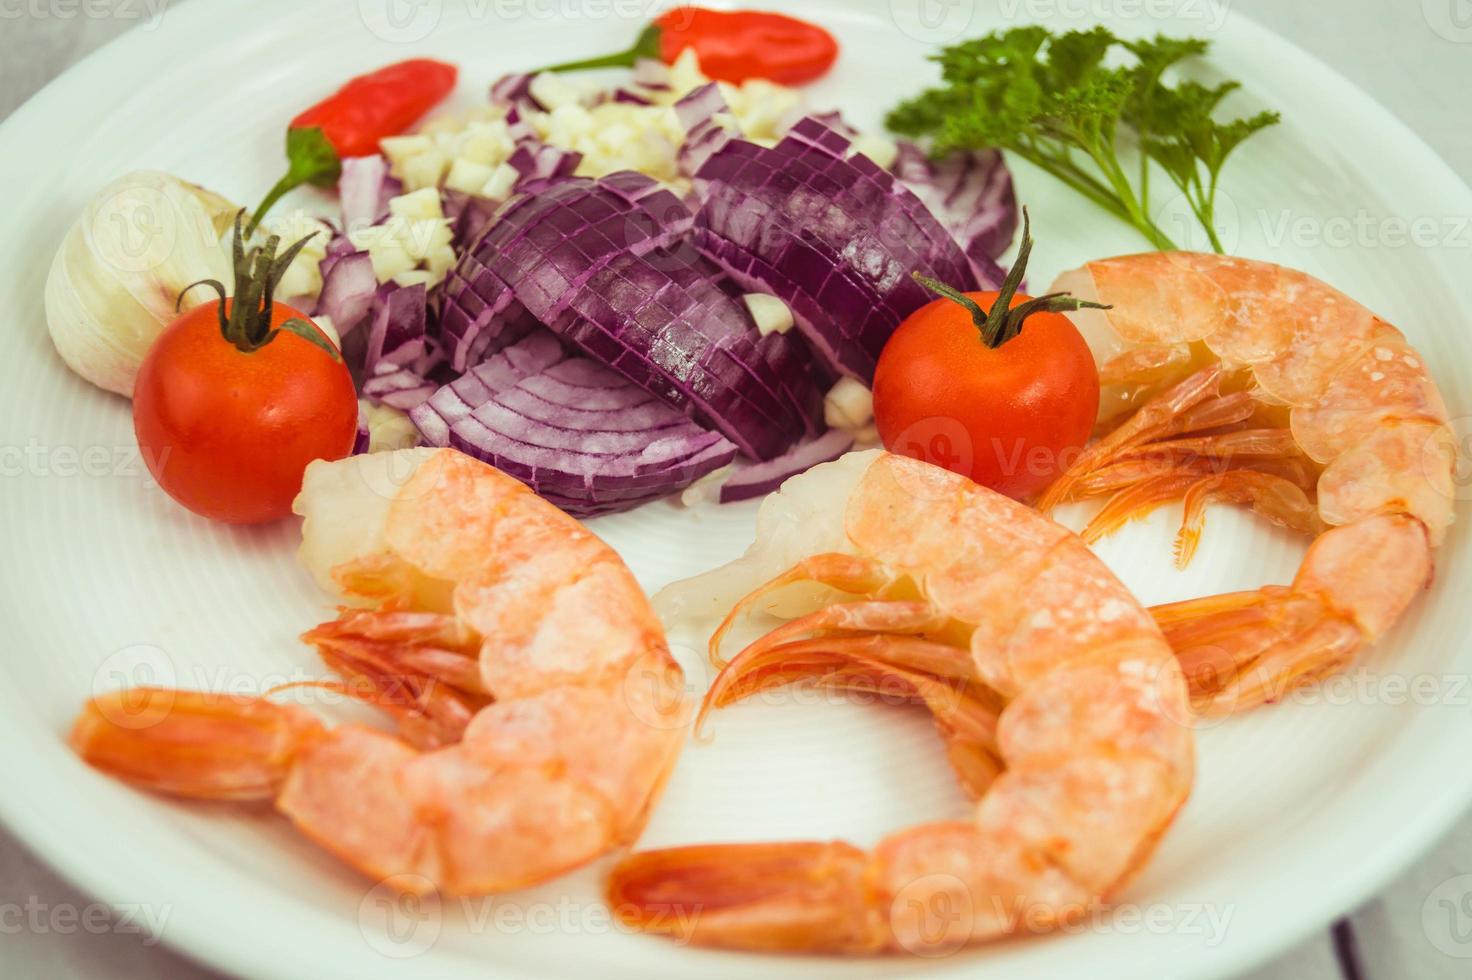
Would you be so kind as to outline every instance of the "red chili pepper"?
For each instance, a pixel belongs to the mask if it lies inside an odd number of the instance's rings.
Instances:
[[[454,89],[458,73],[455,65],[428,59],[410,59],[352,79],[331,96],[295,116],[287,131],[286,147],[289,164],[288,172],[271,190],[255,211],[247,233],[251,232],[274,203],[287,192],[305,183],[328,188],[339,178],[342,158],[377,154],[381,138],[402,133]]]
[[[831,34],[819,26],[781,14],[753,11],[719,11],[693,7],[677,7],[660,16],[640,34],[633,48],[603,57],[555,65],[542,71],[569,71],[608,67],[630,67],[640,58],[657,59],[671,65],[686,48],[694,48],[705,75],[717,80],[738,83],[750,78],[761,78],[788,85],[804,84],[823,75],[833,66],[838,54],[838,44]]]

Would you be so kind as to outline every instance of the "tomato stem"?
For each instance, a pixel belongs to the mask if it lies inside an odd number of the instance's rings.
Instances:
[[[1013,308],[1012,304],[1023,281],[1033,245],[1028,210],[1023,207],[1023,235],[1017,258],[1006,275],[989,310],[985,309],[968,295],[948,285],[916,272],[911,275],[920,284],[931,291],[964,307],[969,311],[984,344],[994,349],[1019,335],[1027,317],[1039,312],[1066,312],[1083,308],[1110,309],[1107,305],[1079,299],[1068,294],[1060,292],[1029,299]]]
[[[298,318],[290,318],[278,328],[272,328],[274,293],[287,269],[302,249],[317,233],[313,232],[295,243],[278,256],[279,236],[270,236],[264,246],[246,251],[243,240],[242,221],[245,213],[243,209],[235,215],[232,245],[234,277],[234,301],[227,301],[226,288],[217,280],[200,280],[185,287],[179,295],[176,308],[181,306],[185,294],[197,286],[209,286],[219,297],[217,310],[222,336],[243,353],[251,353],[270,343],[282,328],[320,346],[338,360],[340,355],[315,327]]]

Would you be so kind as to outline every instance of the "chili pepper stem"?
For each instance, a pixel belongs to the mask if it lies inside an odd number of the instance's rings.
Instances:
[[[661,27],[651,24],[643,30],[632,47],[623,51],[608,55],[594,58],[567,62],[538,69],[528,74],[539,74],[543,72],[568,72],[613,67],[631,67],[641,58],[660,60]]]
[[[303,182],[295,174],[289,173],[284,176],[273,186],[253,212],[250,220],[245,229],[244,234],[247,239],[253,236],[265,214],[287,193],[299,186]]]

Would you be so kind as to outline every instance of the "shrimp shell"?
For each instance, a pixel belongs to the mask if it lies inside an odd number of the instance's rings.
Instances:
[[[1190,792],[1194,767],[1194,742],[1185,677],[1155,621],[1075,535],[1024,506],[923,462],[868,451],[854,453],[790,481],[763,505],[757,541],[743,559],[663,593],[660,602],[698,611],[745,591],[732,616],[759,608],[796,617],[735,657],[713,684],[705,709],[803,678],[866,691],[886,679],[933,712],[962,786],[980,799],[972,819],[919,825],[888,835],[870,852],[840,841],[702,845],[634,854],[614,868],[608,900],[627,924],[700,944],[745,949],[853,954],[891,952],[937,955],[965,944],[1058,927],[1117,891],[1143,864]],[[788,520],[825,502],[842,520],[802,525],[801,541],[783,536]],[[810,577],[825,586],[775,597]]]
[[[191,798],[271,801],[302,833],[355,868],[404,891],[476,894],[511,890],[553,877],[637,838],[682,746],[688,711],[680,669],[670,657],[661,626],[632,575],[615,553],[572,518],[489,466],[449,449],[376,454],[309,466],[296,510],[305,517],[301,557],[320,582],[350,606],[305,635],[354,693],[398,721],[398,735],[354,724],[328,729],[302,708],[269,700],[150,688],[97,697],[87,704],[72,731],[71,745],[91,765],[137,786]]]
[[[1317,537],[1290,588],[1269,587],[1238,598],[1225,610],[1213,598],[1173,604],[1157,612],[1183,661],[1224,665],[1211,682],[1193,680],[1193,696],[1204,710],[1222,714],[1280,698],[1295,684],[1320,677],[1384,634],[1431,581],[1434,554],[1453,519],[1456,450],[1445,404],[1423,360],[1397,329],[1340,291],[1304,273],[1261,261],[1196,253],[1151,253],[1096,261],[1063,275],[1053,286],[1111,307],[1072,314],[1118,395],[1117,402],[1144,406],[1123,421],[1103,420],[1106,435],[1038,501],[1042,510],[1101,485],[1118,492],[1091,533],[1102,533],[1171,499],[1188,499],[1187,520],[1177,545],[1178,559],[1189,560],[1200,532],[1205,495],[1249,503],[1269,519]],[[1228,379],[1247,389],[1268,416],[1285,419],[1275,442],[1291,439],[1292,451],[1275,452],[1262,431],[1254,437],[1261,459],[1240,452],[1242,432],[1205,434],[1185,467],[1164,472],[1125,462],[1150,454],[1155,428],[1145,432],[1138,419],[1167,428]],[[1292,486],[1305,471],[1319,473],[1310,499]]]

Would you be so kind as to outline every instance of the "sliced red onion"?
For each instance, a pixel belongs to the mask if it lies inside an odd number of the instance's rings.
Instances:
[[[896,158],[891,168],[897,177],[919,197],[957,240],[977,267],[979,279],[990,280],[1002,273],[996,261],[1012,244],[1018,223],[1018,208],[1011,175],[1000,152],[995,150],[955,153],[936,162],[914,142],[900,141]]]
[[[367,399],[404,411],[413,409],[433,395],[442,385],[432,378],[441,362],[435,351],[401,367],[381,359],[363,380],[362,393]]]
[[[764,462],[739,465],[720,488],[720,503],[729,503],[761,496],[775,491],[789,478],[820,464],[834,460],[851,449],[855,441],[852,433],[837,429],[831,429],[821,435],[800,443],[783,455]]]
[[[546,111],[544,107],[531,95],[531,84],[536,75],[525,73],[513,73],[501,77],[492,84],[489,93],[489,100],[492,104],[504,106],[513,111]]]
[[[402,287],[390,282],[379,287],[372,300],[363,369],[370,376],[378,374],[380,363],[402,368],[429,354],[427,289],[424,284]]]
[[[729,114],[729,108],[717,84],[712,82],[693,90],[675,104],[674,109],[678,120],[687,135],[678,153],[677,162],[682,175],[693,178],[709,157],[725,145],[734,135],[716,118],[718,114]]]
[[[441,188],[442,212],[450,220],[453,234],[453,246],[457,252],[462,252],[472,246],[494,219],[502,203],[481,196],[447,188]]]
[[[821,113],[815,113],[808,116],[824,126],[840,134],[851,141],[859,135],[859,131],[845,120],[839,110],[832,110]]]
[[[444,387],[409,413],[427,443],[457,447],[522,480],[552,502],[581,517],[621,510],[676,491],[734,458],[735,446],[680,414],[601,365],[568,352],[553,335],[540,330],[511,345]]]
[[[344,158],[338,184],[338,188],[342,211],[344,233],[373,225],[387,217],[389,199],[402,193],[402,182],[390,176],[387,159],[380,155]]]
[[[313,316],[324,315],[330,316],[341,338],[347,338],[364,320],[373,302],[378,285],[369,254],[365,251],[355,251],[347,254],[329,254],[322,262],[323,286],[312,313]]]
[[[441,331],[454,369],[461,371],[504,344],[496,339],[507,323],[516,321],[529,310],[536,319],[547,323],[570,301],[572,291],[599,265],[626,250],[643,251],[674,240],[685,228],[669,225],[664,215],[674,206],[689,219],[688,209],[672,194],[660,190],[652,179],[631,173],[625,179],[609,183],[578,179],[535,182],[506,204],[473,250],[467,251],[446,277],[443,292]]]
[[[527,315],[665,402],[716,427],[753,459],[776,456],[811,429],[821,397],[804,357],[783,349],[802,343],[794,334],[761,336],[734,290],[723,287],[719,270],[688,248],[673,248],[693,218],[682,202],[643,175],[625,171],[596,181],[577,179],[542,184],[511,203],[446,279],[441,330],[456,370],[506,343],[498,338],[507,324]]]
[[[800,331],[833,368],[869,383],[880,351],[902,319],[934,298],[910,277],[916,271],[969,291],[981,285],[969,260],[943,226],[911,191],[861,153],[848,157],[849,139],[810,116],[800,121],[774,149],[734,138],[711,156],[696,176],[705,183],[705,199],[696,217],[694,243],[746,290],[772,293],[788,304]]]
[[[632,79],[633,83],[650,90],[659,91],[667,91],[671,89],[669,67],[659,59],[641,58],[636,60],[632,70]]]
[[[368,453],[371,441],[371,434],[366,412],[360,403],[358,413],[354,443],[350,455]]]
[[[535,144],[528,141],[518,145],[506,162],[522,176],[517,180],[518,188],[523,182],[537,180],[549,181],[571,176],[582,161],[582,154],[545,144]]]

